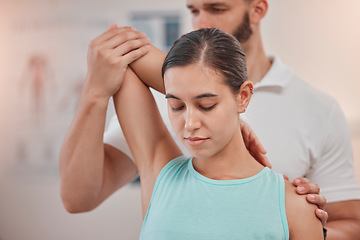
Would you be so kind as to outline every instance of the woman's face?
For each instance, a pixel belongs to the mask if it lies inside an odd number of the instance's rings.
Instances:
[[[234,135],[239,129],[239,109],[237,97],[224,82],[221,76],[214,71],[198,64],[193,64],[186,66],[168,68],[164,75],[164,81],[166,92],[166,96],[168,103],[168,113],[172,126],[178,137],[183,143],[194,157],[199,158],[207,158],[215,155],[223,151],[229,144]]]

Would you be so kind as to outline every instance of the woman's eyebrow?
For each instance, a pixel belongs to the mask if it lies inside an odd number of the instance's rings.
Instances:
[[[218,95],[210,93],[206,93],[199,95],[193,98],[198,99],[212,97],[217,97]]]
[[[182,100],[181,99],[171,94],[166,94],[165,97],[166,99],[173,98],[178,100]]]
[[[199,95],[193,98],[194,99],[208,98],[211,97],[217,97],[218,95],[210,93],[205,93],[200,95]],[[167,99],[171,98],[179,100],[181,100],[181,99],[171,94],[166,94],[165,97]]]

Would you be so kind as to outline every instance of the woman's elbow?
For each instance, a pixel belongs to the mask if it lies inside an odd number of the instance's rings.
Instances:
[[[75,193],[71,193],[63,189],[61,189],[61,194],[60,192],[62,202],[64,207],[67,212],[72,214],[88,212],[96,208],[96,205],[94,204],[95,200],[93,202],[90,197],[86,197],[86,198],[79,196],[78,197]]]

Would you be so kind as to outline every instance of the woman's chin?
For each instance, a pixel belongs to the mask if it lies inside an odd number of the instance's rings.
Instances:
[[[201,151],[197,151],[193,149],[188,149],[191,154],[193,158],[200,159],[205,159],[211,157],[213,154],[208,153],[210,152]]]

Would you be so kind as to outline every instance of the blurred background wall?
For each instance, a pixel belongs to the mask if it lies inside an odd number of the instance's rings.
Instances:
[[[130,1],[120,0],[74,0],[1,0],[0,5],[0,190],[0,240],[97,239],[138,239],[141,223],[140,196],[139,185],[130,184],[113,195],[99,207],[92,212],[73,215],[67,213],[62,206],[59,194],[59,177],[57,167],[57,159],[61,143],[75,111],[79,95],[86,73],[86,55],[89,41],[104,31],[113,23],[120,25],[136,24],[133,17],[145,14],[165,15],[171,13],[179,17],[179,34],[191,30],[190,16],[185,6],[185,0],[172,1],[164,0],[134,0]],[[262,24],[263,37],[267,54],[275,54],[292,67],[296,74],[314,86],[321,89],[336,98],[342,107],[348,121],[353,143],[356,170],[360,177],[360,83],[359,52],[360,33],[356,27],[360,22],[360,2],[356,0],[341,1],[302,1],[270,0],[268,13]],[[113,114],[112,105],[109,106],[109,117]],[[162,44],[156,39],[152,39],[155,44]],[[157,28],[156,18],[152,24]]]

